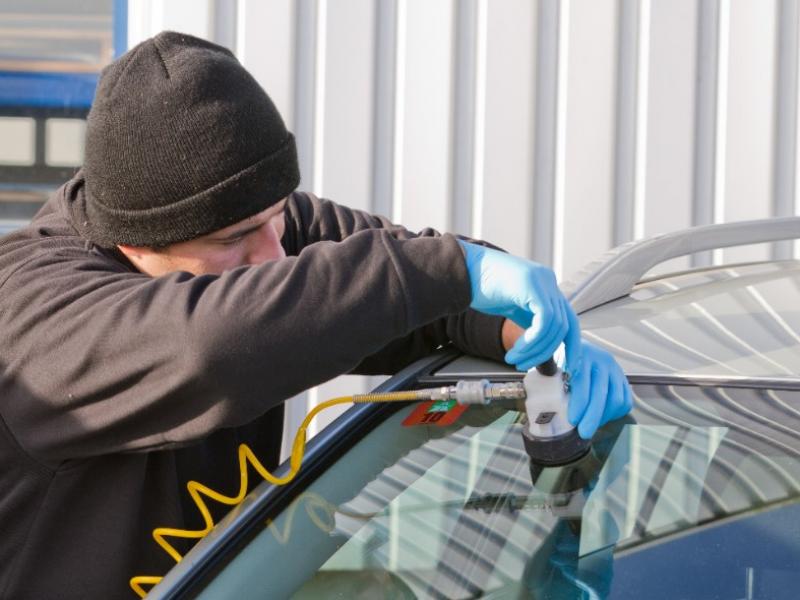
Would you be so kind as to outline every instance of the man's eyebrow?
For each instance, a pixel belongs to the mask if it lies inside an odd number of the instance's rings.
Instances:
[[[227,241],[241,237],[254,231],[260,228],[264,223],[255,223],[248,227],[246,227],[223,236],[211,238],[215,241]]]
[[[255,223],[248,227],[230,233],[224,236],[216,237],[212,237],[211,239],[216,242],[227,241],[237,238],[252,232],[260,228],[268,219],[263,222]],[[274,205],[275,213],[268,218],[281,214],[285,209],[286,200],[285,199]]]

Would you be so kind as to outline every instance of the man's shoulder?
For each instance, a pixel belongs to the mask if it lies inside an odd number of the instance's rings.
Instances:
[[[105,264],[110,267],[124,269],[124,265],[109,252],[98,249],[80,235],[67,216],[63,204],[63,197],[59,188],[43,206],[28,225],[0,238],[0,290],[13,274],[29,269],[44,270],[48,267],[57,268],[66,261],[85,261],[96,265]]]
[[[15,262],[26,254],[30,257],[39,248],[50,248],[55,245],[80,247],[83,242],[78,233],[60,209],[59,202],[59,190],[52,195],[27,225],[4,236],[0,237],[0,263]]]

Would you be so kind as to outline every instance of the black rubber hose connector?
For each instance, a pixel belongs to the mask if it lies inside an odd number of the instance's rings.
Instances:
[[[555,375],[558,371],[558,367],[554,359],[551,357],[545,362],[541,364],[536,367],[537,371],[542,375],[551,377]]]

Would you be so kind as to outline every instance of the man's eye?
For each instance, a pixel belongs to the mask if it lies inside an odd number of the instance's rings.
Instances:
[[[243,238],[243,236],[239,236],[239,237],[222,240],[219,241],[220,244],[224,246],[232,246],[237,244],[241,242]]]
[[[262,224],[256,227],[239,232],[235,236],[230,238],[217,240],[217,244],[218,243],[222,245],[227,246],[235,245],[241,242],[246,238],[262,228],[264,224]]]

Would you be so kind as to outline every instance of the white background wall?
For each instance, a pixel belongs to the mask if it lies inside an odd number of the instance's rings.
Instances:
[[[389,215],[415,229],[426,225],[485,238],[517,253],[550,265],[564,277],[609,248],[628,240],[695,225],[800,213],[797,194],[798,0],[201,0],[129,0],[129,40],[131,45],[165,28],[179,29],[228,45],[271,95],[298,139],[304,188],[348,205]],[[343,393],[362,391],[375,382],[349,377],[321,386],[290,403],[289,422],[296,423],[312,402]],[[785,243],[772,248],[738,249],[695,257],[690,262],[798,256],[797,247]]]

